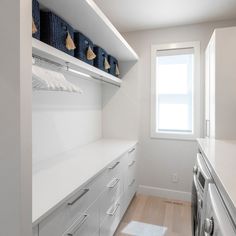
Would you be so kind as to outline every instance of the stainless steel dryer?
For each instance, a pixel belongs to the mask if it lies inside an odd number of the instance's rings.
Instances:
[[[219,193],[215,185],[216,184],[211,183],[210,185],[209,183],[208,191],[206,199],[207,205],[206,203],[206,208],[204,224],[203,228],[204,234],[204,236],[236,236],[236,230],[234,225],[229,214]]]
[[[208,184],[212,182],[213,182],[213,180],[201,153],[197,153],[197,160],[195,165],[193,169],[193,175],[192,196],[192,235],[195,236],[201,236],[202,234],[203,223],[205,211],[205,199],[207,195],[208,188]]]

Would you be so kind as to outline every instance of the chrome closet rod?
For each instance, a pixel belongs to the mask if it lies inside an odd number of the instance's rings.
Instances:
[[[49,59],[33,54],[32,57],[35,60],[34,63],[37,64],[36,60],[37,61],[41,61],[50,65],[51,65],[55,66],[68,73],[76,74],[78,77],[78,74],[73,72],[74,71],[69,71],[69,69],[76,70],[69,67],[69,63],[66,62],[66,65],[63,65],[57,62],[55,62]],[[105,81],[101,78],[97,78],[89,75],[91,77],[88,77],[98,81],[102,81],[102,82],[110,84],[114,86],[120,87],[120,85],[115,84],[111,82]],[[83,79],[87,80],[89,78],[87,78],[82,75],[81,76],[80,78]]]

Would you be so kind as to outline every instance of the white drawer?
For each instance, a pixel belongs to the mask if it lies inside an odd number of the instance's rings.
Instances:
[[[88,208],[99,196],[102,192],[104,188],[105,178],[104,174],[102,174],[82,189],[78,191],[78,192],[65,203],[59,207],[51,214],[42,221],[39,225],[39,236],[59,236],[63,234],[67,228],[71,226],[75,220],[82,216]]]
[[[107,213],[104,221],[100,229],[100,236],[113,236],[114,233],[116,229],[119,224],[121,217],[121,203],[122,202],[118,201],[117,202],[110,206],[111,207],[107,209]]]
[[[34,229],[32,230],[33,234],[31,235],[36,236],[38,236],[38,225],[32,228]]]
[[[99,202],[95,202],[84,214],[77,219],[76,220],[71,227],[68,228],[62,236],[95,236],[99,230]]]
[[[117,202],[120,197],[123,193],[123,178],[122,173],[118,174],[114,177],[107,183],[105,192],[101,195],[101,201],[100,199],[101,204],[100,211],[100,222],[102,225],[102,223],[105,218],[107,214],[107,208],[116,202]]]
[[[107,168],[105,172],[106,180],[106,181],[110,181],[110,180],[118,175],[120,175],[120,172],[121,174],[123,170],[124,160],[123,156],[118,159],[112,162]]]

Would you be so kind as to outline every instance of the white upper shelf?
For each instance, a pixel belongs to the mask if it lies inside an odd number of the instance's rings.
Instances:
[[[138,60],[138,56],[135,52],[123,37],[104,14],[98,7],[93,0],[53,0],[38,0],[42,5],[58,15],[66,21],[75,29],[81,32],[91,39],[95,44],[103,48],[110,54],[117,58],[120,61],[134,61]]]
[[[44,59],[57,63],[63,66],[69,66],[69,68],[83,73],[97,79],[120,86],[122,82],[122,80],[97,68],[86,63],[61,51],[36,39],[32,38],[32,51],[33,55],[37,56]]]

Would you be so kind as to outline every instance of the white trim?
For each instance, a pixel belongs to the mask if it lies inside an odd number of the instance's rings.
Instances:
[[[194,140],[199,137],[200,133],[200,42],[194,41],[196,42],[188,42],[168,44],[154,45],[151,46],[151,123],[151,138],[173,139]],[[180,48],[194,48],[194,68],[195,72],[194,76],[193,93],[194,100],[193,109],[193,130],[194,130],[193,134],[183,133],[184,134],[178,133],[166,133],[156,132],[156,75],[156,52],[159,50],[182,49]]]
[[[161,188],[154,187],[142,185],[139,185],[138,189],[138,193],[146,195],[155,196],[156,196],[173,200],[177,200],[191,202],[191,194],[190,192],[186,192],[174,190]]]

